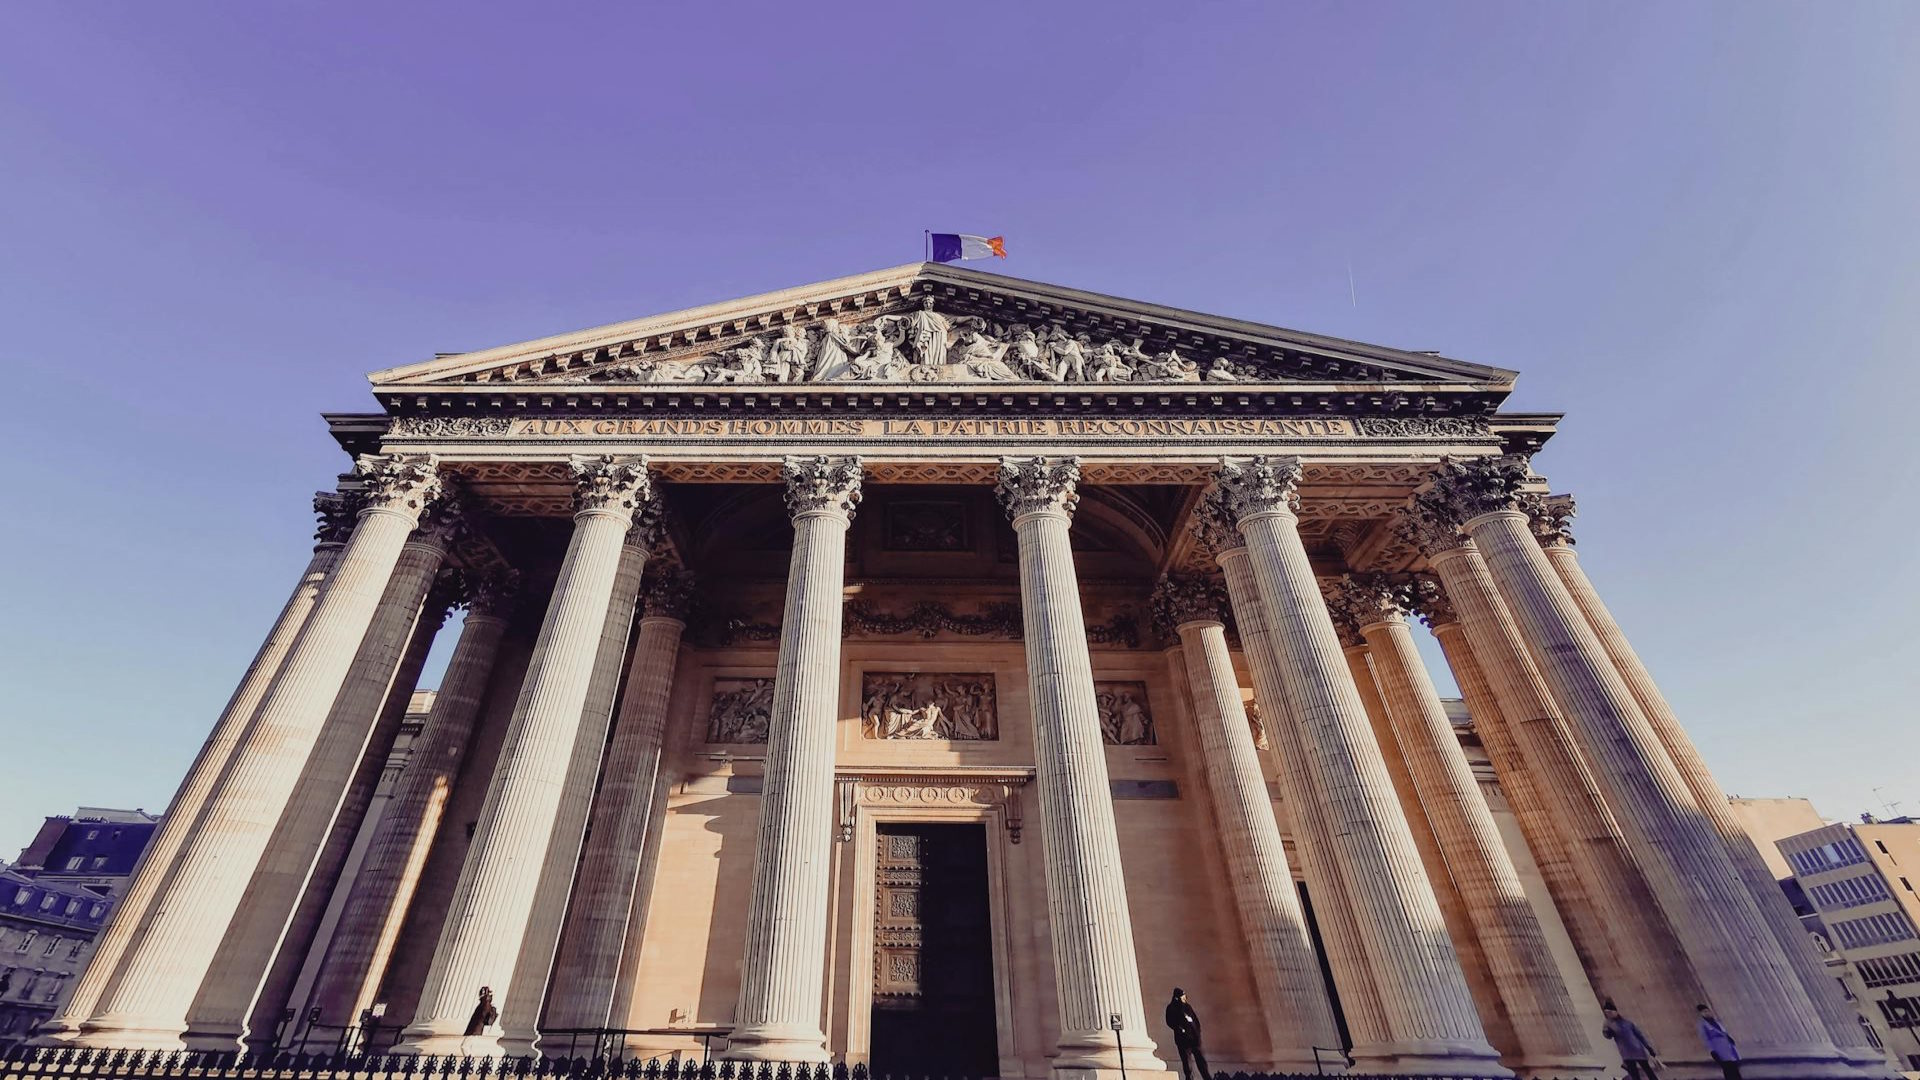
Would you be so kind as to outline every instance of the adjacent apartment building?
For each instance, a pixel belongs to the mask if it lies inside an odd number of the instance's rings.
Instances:
[[[1813,915],[1808,927],[1832,954],[1844,960],[1860,1010],[1893,1060],[1908,1071],[1920,1071],[1920,930],[1920,896],[1914,889],[1920,878],[1920,822],[1904,817],[1891,820],[1828,824],[1779,839],[1776,844]]]
[[[13,865],[0,868],[0,1052],[24,1040],[36,1024],[51,1016],[89,957],[93,943],[155,829],[159,818],[144,812],[82,807],[72,815],[50,816]]]

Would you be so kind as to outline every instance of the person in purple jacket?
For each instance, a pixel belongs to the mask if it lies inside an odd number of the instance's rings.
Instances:
[[[1602,1004],[1606,1021],[1601,1032],[1605,1038],[1613,1040],[1620,1054],[1627,1080],[1654,1080],[1654,1070],[1658,1055],[1645,1034],[1635,1023],[1621,1014],[1610,998]]]
[[[1697,1008],[1699,1033],[1710,1055],[1721,1067],[1725,1080],[1741,1080],[1739,1063],[1740,1058],[1735,1041],[1717,1019],[1707,1004],[1699,1004]]]

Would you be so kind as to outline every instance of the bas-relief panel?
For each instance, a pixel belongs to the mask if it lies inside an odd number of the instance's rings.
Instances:
[[[1103,741],[1110,745],[1157,745],[1157,736],[1148,703],[1145,683],[1136,681],[1096,681],[1094,685]]]
[[[960,500],[901,499],[889,501],[884,508],[884,549],[891,552],[969,552],[973,548],[968,519],[969,504]]]
[[[720,678],[715,680],[713,695],[708,717],[706,742],[711,743],[753,744],[767,742],[774,685],[773,679]]]
[[[866,739],[992,741],[999,739],[995,680],[991,673],[931,673],[868,672],[862,682],[862,730]]]

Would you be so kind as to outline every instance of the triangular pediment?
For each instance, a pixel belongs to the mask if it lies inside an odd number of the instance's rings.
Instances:
[[[1228,386],[1288,385],[1349,389],[1384,387],[1404,393],[1443,389],[1510,390],[1516,373],[1507,370],[1016,279],[947,264],[916,264],[374,372],[370,378],[376,390],[450,390],[460,386],[613,387],[649,385],[853,388],[863,385],[944,384],[1052,385],[1181,384]]]

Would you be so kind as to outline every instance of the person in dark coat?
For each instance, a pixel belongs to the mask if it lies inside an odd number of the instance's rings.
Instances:
[[[1698,1016],[1698,1029],[1704,1044],[1713,1060],[1719,1063],[1725,1080],[1741,1080],[1740,1058],[1735,1041],[1721,1024],[1708,1005],[1700,1004],[1696,1009]]]
[[[1610,998],[1602,1006],[1606,1020],[1602,1030],[1603,1037],[1614,1041],[1621,1057],[1627,1080],[1655,1080],[1654,1070],[1657,1054],[1644,1032],[1632,1021],[1623,1016]]]
[[[1197,1062],[1200,1080],[1211,1080],[1212,1075],[1202,1048],[1201,1024],[1195,1011],[1187,1000],[1184,990],[1175,987],[1165,1011],[1165,1020],[1172,1032],[1181,1060],[1183,1079],[1193,1080],[1192,1067]]]
[[[484,1035],[487,1027],[498,1021],[499,1012],[494,1003],[491,988],[483,986],[479,991],[478,1003],[470,1018],[463,1035],[470,1037]]]

